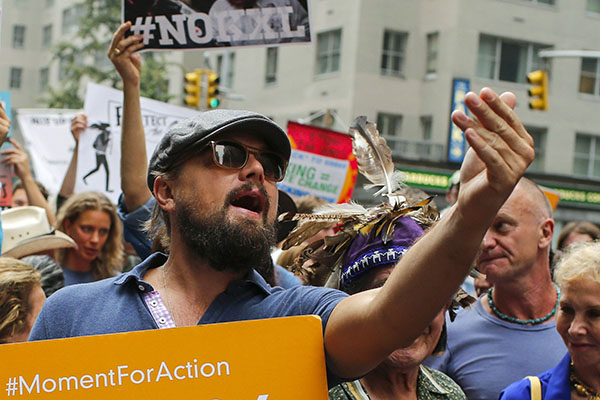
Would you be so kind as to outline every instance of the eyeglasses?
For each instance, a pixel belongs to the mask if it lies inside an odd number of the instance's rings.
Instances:
[[[253,154],[263,167],[265,178],[271,181],[278,182],[283,180],[287,165],[287,161],[282,156],[277,153],[256,148],[238,142],[228,141],[213,141],[209,142],[212,150],[213,160],[217,166],[227,169],[243,169],[247,163],[249,157],[249,153]]]

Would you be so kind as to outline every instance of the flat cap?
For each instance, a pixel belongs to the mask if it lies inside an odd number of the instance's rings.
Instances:
[[[152,192],[155,179],[154,172],[167,172],[183,154],[192,147],[202,146],[220,134],[231,131],[250,132],[263,139],[272,150],[282,155],[288,161],[291,153],[291,145],[286,133],[275,122],[263,115],[249,111],[220,109],[204,112],[194,117],[183,121],[172,127],[163,137],[154,151],[149,162],[147,180],[148,186]]]

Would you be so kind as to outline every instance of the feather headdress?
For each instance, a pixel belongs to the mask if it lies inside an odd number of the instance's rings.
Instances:
[[[359,170],[372,184],[364,186],[367,188],[381,188],[374,195],[386,195],[392,205],[405,200],[397,192],[403,185],[404,175],[399,171],[395,171],[395,166],[392,157],[392,153],[384,137],[380,135],[374,123],[368,121],[365,116],[359,116],[355,120],[351,127],[349,132],[353,139],[353,152],[357,160]]]
[[[345,259],[351,246],[361,237],[363,242],[366,237],[375,238],[385,245],[394,242],[396,226],[401,223],[402,218],[409,217],[425,230],[439,218],[439,213],[429,205],[433,197],[411,202],[406,200],[401,191],[403,185],[401,173],[395,171],[390,149],[385,140],[378,132],[374,123],[367,121],[366,117],[357,117],[349,131],[353,139],[353,151],[358,161],[359,172],[365,176],[373,185],[381,188],[375,195],[382,194],[389,198],[389,202],[368,209],[356,203],[328,205],[320,208],[311,214],[280,215],[280,221],[290,220],[298,221],[298,225],[283,242],[282,248],[286,250],[295,246],[304,245],[305,247],[293,264],[292,270],[312,284],[340,288]],[[323,229],[330,227],[335,224],[337,234],[306,244],[305,242]]]

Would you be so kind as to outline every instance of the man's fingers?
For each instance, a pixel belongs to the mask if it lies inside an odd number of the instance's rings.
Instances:
[[[479,124],[471,118],[466,115],[463,111],[459,110],[455,110],[451,115],[452,120],[463,132],[469,128],[476,128]]]
[[[500,192],[507,182],[514,184],[520,175],[509,166],[504,158],[480,136],[472,129],[468,129],[465,133],[465,137],[467,141],[479,160],[485,164],[485,173],[490,186]]]
[[[132,55],[135,51],[139,50],[144,47],[144,43],[142,41],[141,43],[141,38],[131,37],[138,40],[140,42],[132,44],[129,44],[122,53],[124,56],[128,57]]]
[[[509,182],[513,182],[524,173],[526,169],[533,160],[535,153],[532,146],[526,144],[525,141],[521,141],[521,145],[517,148],[512,148],[503,140],[497,135],[491,132],[487,132],[481,126],[478,130],[470,128],[465,131],[465,137],[479,158],[486,166],[487,174],[495,178],[489,181],[491,182],[497,179],[499,183],[508,179]]]
[[[111,43],[109,47],[109,57],[114,51],[114,50],[123,37],[126,31],[130,28],[132,22],[128,21],[124,23],[120,25],[120,26],[114,34]]]
[[[516,97],[511,92],[505,92],[502,96],[498,96],[492,89],[485,87],[481,90],[481,97],[485,102],[495,113],[499,117],[509,125],[520,137],[533,143],[531,138],[519,119],[513,109],[516,104]],[[504,100],[511,102],[509,103],[505,102]]]
[[[131,47],[135,46],[139,48],[143,47],[144,45],[142,41],[142,36],[137,35],[139,36],[130,36],[120,41],[117,46],[122,54],[127,53],[127,52],[131,53]]]
[[[8,141],[17,149],[21,151],[23,151],[23,148],[18,142],[11,138],[9,138]]]
[[[514,109],[516,105],[516,96],[511,92],[505,92],[500,95],[500,99],[509,107],[514,110]]]
[[[477,118],[479,122],[489,130],[503,136],[504,140],[511,142],[517,138],[511,133],[516,132],[520,138],[532,143],[531,138],[512,109],[490,88],[483,88],[479,96],[474,93],[468,93],[465,99],[466,105]],[[508,93],[503,96],[512,102]]]

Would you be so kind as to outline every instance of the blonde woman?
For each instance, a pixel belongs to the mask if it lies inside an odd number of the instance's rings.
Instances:
[[[41,274],[25,262],[7,257],[0,257],[0,343],[14,343],[27,341],[29,334],[46,298],[41,285]]]
[[[555,279],[561,290],[559,309],[555,326],[569,351],[557,366],[533,379],[535,385],[541,383],[541,395],[537,399],[600,399],[600,241],[576,243],[567,248],[555,270]],[[526,379],[514,383],[504,390],[500,398],[505,400],[520,399],[533,399],[530,381]]]
[[[57,249],[57,260],[62,267],[65,278],[65,286],[89,282],[106,278],[116,275],[121,270],[123,263],[122,225],[117,215],[116,206],[103,194],[96,192],[83,192],[70,197],[59,210],[57,218],[57,229],[66,233],[76,241],[78,247],[74,249]]]

